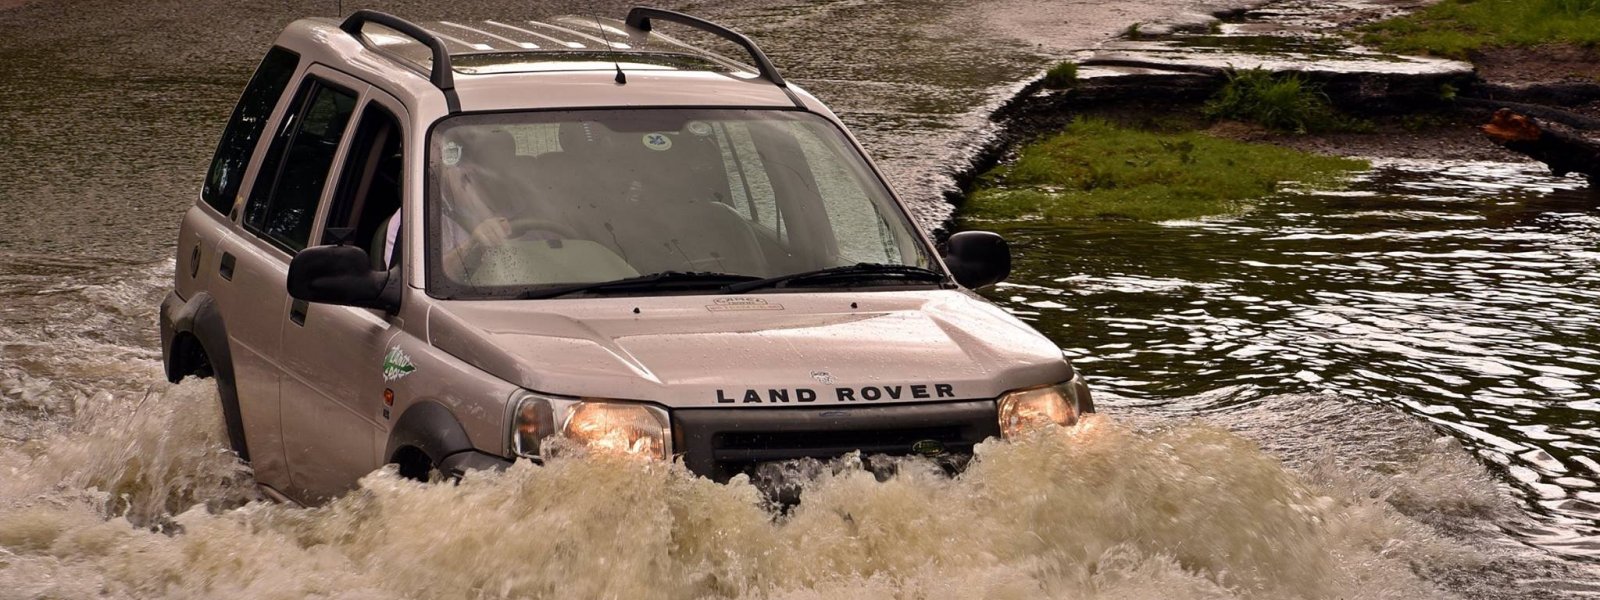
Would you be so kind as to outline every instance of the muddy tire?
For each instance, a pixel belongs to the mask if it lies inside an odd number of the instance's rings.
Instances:
[[[415,447],[407,446],[397,452],[390,462],[397,465],[399,475],[404,478],[425,482],[429,481],[437,470],[437,466],[434,460],[421,450]]]

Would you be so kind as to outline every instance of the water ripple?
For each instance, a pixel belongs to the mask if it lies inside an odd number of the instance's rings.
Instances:
[[[1279,393],[1330,393],[1401,407],[1450,431],[1506,473],[1532,510],[1566,535],[1540,537],[1568,552],[1593,556],[1593,545],[1572,541],[1600,533],[1594,486],[1600,469],[1578,459],[1593,451],[1600,394],[1600,269],[1600,218],[1593,212],[1596,201],[1580,179],[1550,177],[1538,165],[1377,159],[1375,167],[1338,192],[1299,191],[1266,200],[1258,210],[1232,217],[1156,224],[1087,223],[1067,230],[1019,229],[1016,243],[1026,251],[1012,283],[990,294],[1055,338],[1115,401],[1155,404],[1229,388],[1224,405]]]

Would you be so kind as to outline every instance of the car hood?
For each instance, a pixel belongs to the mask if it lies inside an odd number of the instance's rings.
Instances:
[[[779,405],[880,404],[992,398],[1008,390],[1063,381],[1073,374],[1057,346],[1016,318],[968,292],[943,290],[907,292],[772,294],[753,296],[669,296],[512,301],[440,301],[429,310],[428,337],[434,346],[481,369],[530,390],[557,395],[651,401],[673,407],[754,407]]]

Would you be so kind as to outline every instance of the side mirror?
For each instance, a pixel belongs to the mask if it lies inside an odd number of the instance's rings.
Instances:
[[[998,283],[1006,279],[1011,269],[1011,256],[1008,243],[998,234],[985,231],[966,231],[953,234],[947,239],[945,261],[956,281],[967,288],[977,289]]]
[[[287,279],[288,292],[294,298],[309,302],[377,309],[392,313],[399,309],[401,274],[397,271],[374,271],[366,250],[353,246],[317,246],[300,251],[290,263]]]

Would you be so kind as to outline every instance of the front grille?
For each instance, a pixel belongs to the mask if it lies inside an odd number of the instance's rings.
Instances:
[[[975,444],[999,434],[994,400],[969,401],[863,407],[712,409],[681,409],[673,412],[675,450],[683,455],[686,465],[694,472],[721,482],[764,463],[804,458],[828,459],[858,450],[864,455],[912,455],[915,443],[936,439],[949,453],[970,453]]]
[[[715,447],[720,450],[734,449],[739,450],[803,450],[813,448],[838,448],[861,449],[872,446],[909,447],[919,441],[931,439],[943,442],[961,442],[963,434],[962,428],[957,426],[914,428],[864,431],[855,430],[833,431],[809,431],[731,432],[717,434]]]

